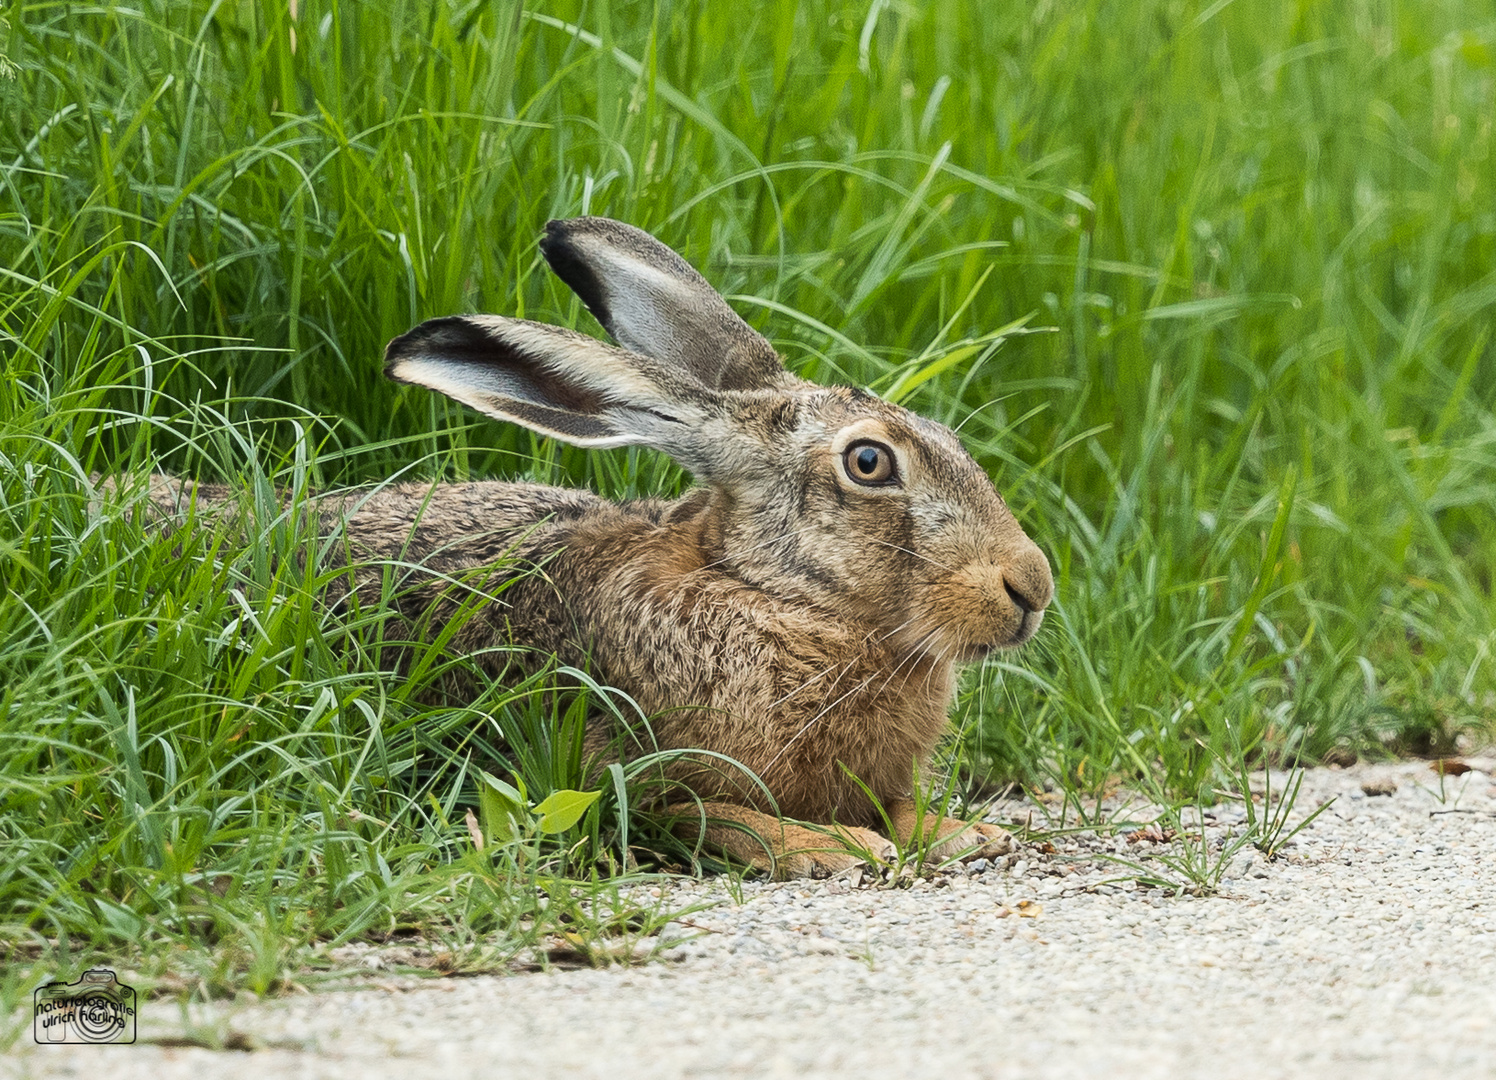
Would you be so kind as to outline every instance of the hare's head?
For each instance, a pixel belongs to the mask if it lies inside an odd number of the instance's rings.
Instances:
[[[881,633],[900,648],[963,661],[1030,639],[1054,591],[1048,560],[1022,530],[989,479],[949,429],[858,389],[816,386],[787,373],[770,343],[747,326],[688,264],[643,231],[604,218],[551,221],[540,249],[622,348],[552,326],[493,315],[431,319],[388,345],[387,373],[395,379],[428,387],[489,414],[582,446],[649,445],[670,454],[711,491],[700,504],[710,563],[752,585],[829,610]]]

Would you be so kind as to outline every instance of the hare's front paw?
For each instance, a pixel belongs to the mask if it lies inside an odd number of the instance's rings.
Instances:
[[[999,857],[1012,851],[1014,843],[1009,833],[1000,827],[982,822],[967,822],[957,818],[927,816],[909,799],[899,799],[889,804],[889,814],[896,832],[911,843],[922,841],[931,844],[926,856],[941,860],[957,858],[964,860]]]
[[[896,847],[889,839],[869,829],[840,826],[826,832],[795,827],[792,836],[788,827],[785,841],[793,841],[793,847],[778,855],[775,868],[776,875],[783,878],[828,877],[860,865],[891,862],[897,857]]]
[[[663,810],[673,821],[673,830],[685,840],[714,847],[729,859],[781,878],[827,877],[870,861],[893,861],[897,853],[891,840],[871,830],[844,826],[807,826],[779,819],[750,808],[721,802],[671,804]]]

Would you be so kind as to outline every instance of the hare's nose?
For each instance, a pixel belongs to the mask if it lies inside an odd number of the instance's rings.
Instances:
[[[1004,587],[1007,595],[1020,610],[1026,614],[1032,613],[1038,609],[1037,605],[1014,587],[1010,580],[1004,579]]]
[[[1036,545],[1031,544],[1024,552],[1004,568],[1003,579],[1004,588],[1008,596],[1019,610],[1026,614],[1043,611],[1053,598],[1053,578],[1047,559]]]

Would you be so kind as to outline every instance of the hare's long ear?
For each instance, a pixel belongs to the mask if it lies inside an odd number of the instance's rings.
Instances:
[[[484,413],[581,446],[602,447],[642,444],[664,450],[694,472],[701,467],[701,433],[718,395],[649,358],[558,327],[499,316],[481,315],[433,318],[391,342],[386,349],[386,374],[395,380],[433,389]]]
[[[710,389],[751,390],[781,385],[790,379],[771,344],[747,325],[703,278],[676,253],[640,229],[607,218],[585,217],[549,222],[539,248],[551,266],[620,345],[686,372]]]

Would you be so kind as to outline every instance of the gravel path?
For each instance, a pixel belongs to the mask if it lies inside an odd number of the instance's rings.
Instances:
[[[952,874],[905,889],[859,887],[847,881],[742,885],[737,905],[721,880],[670,885],[664,902],[720,901],[666,932],[676,938],[663,961],[641,967],[438,980],[386,979],[369,988],[220,1008],[206,1018],[254,1052],[218,1051],[145,1042],[129,1047],[37,1047],[25,1042],[0,1071],[9,1075],[132,1078],[398,1077],[407,1080],[483,1077],[869,1076],[884,1077],[1440,1077],[1496,1074],[1496,762],[1471,759],[1477,770],[1441,781],[1424,762],[1313,771],[1298,802],[1303,811],[1340,796],[1279,861],[1239,856],[1218,896],[1202,899],[1104,883],[1118,867],[1085,859],[1086,838],[1065,839],[1053,855],[1032,844],[1011,865]],[[182,1031],[177,1005],[145,1002],[140,1035],[158,1040]],[[1151,842],[1120,837],[1106,843],[1135,856]],[[1395,794],[1374,797],[1362,791],[1391,781]]]

